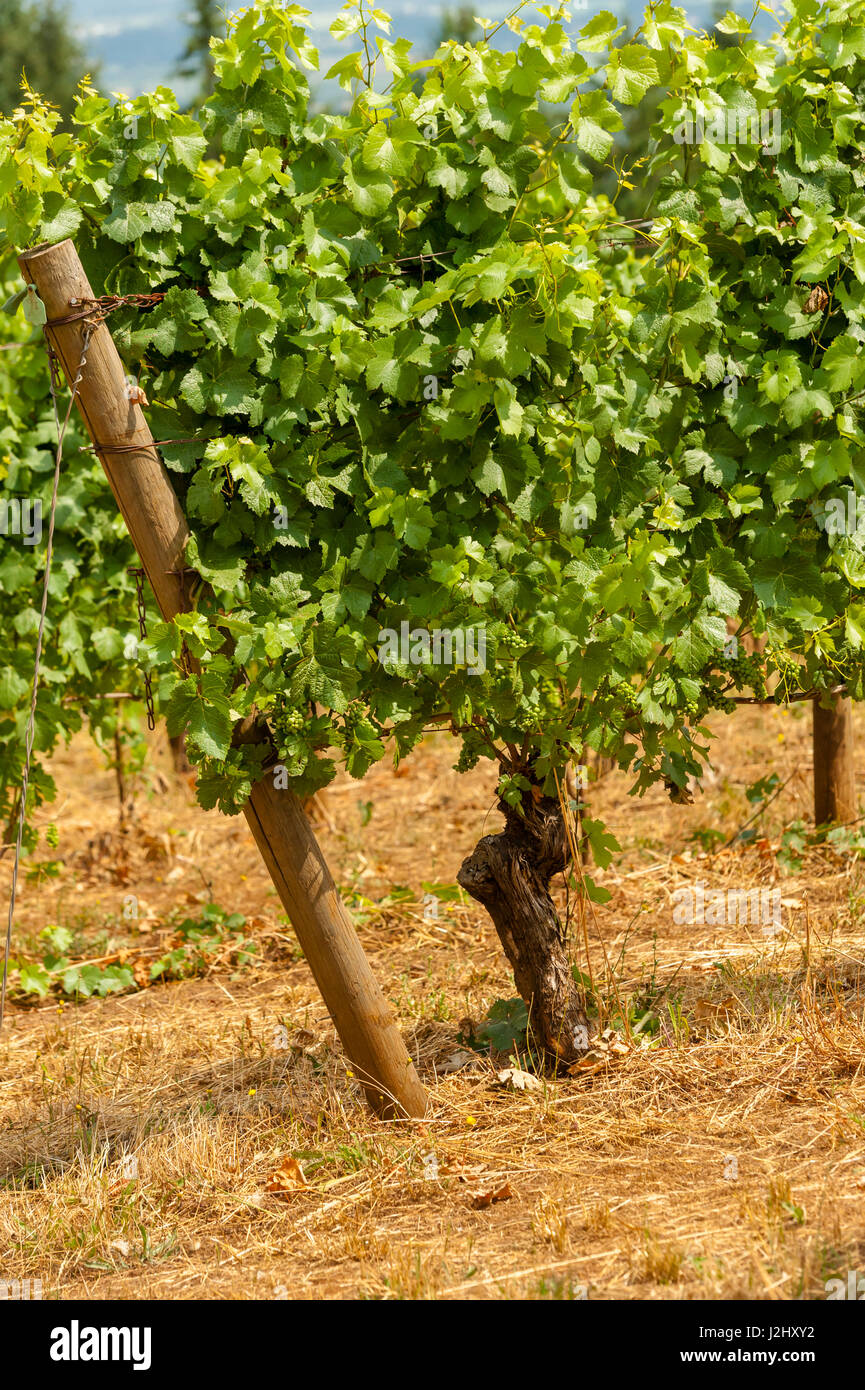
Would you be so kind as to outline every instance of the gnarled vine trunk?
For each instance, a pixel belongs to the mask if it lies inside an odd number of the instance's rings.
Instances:
[[[564,931],[548,888],[553,875],[565,869],[571,858],[560,804],[552,798],[528,796],[524,799],[524,815],[500,802],[507,824],[501,833],[484,837],[462,865],[457,877],[461,886],[488,910],[514,973],[516,987],[529,1009],[531,1036],[560,1062],[569,1063],[584,1055],[587,1045],[586,1018],[568,961]]]

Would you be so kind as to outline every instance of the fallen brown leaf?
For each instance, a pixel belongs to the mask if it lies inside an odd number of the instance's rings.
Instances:
[[[506,1180],[500,1187],[475,1194],[472,1198],[470,1204],[473,1209],[484,1209],[495,1203],[513,1198],[515,1194]]]
[[[534,1075],[523,1070],[511,1067],[502,1070],[497,1073],[497,1084],[504,1087],[515,1091],[530,1092],[541,1092],[543,1088],[541,1081]]]
[[[299,1162],[291,1156],[285,1156],[280,1162],[279,1166],[270,1176],[265,1190],[287,1199],[299,1191],[309,1189]]]
[[[716,1018],[721,1015],[737,1011],[739,1007],[739,1000],[734,996],[730,995],[719,1001],[715,1001],[707,997],[702,997],[697,1000],[694,1007],[694,1017],[698,1020]]]
[[[608,1064],[606,1059],[599,1059],[588,1053],[587,1056],[577,1061],[567,1068],[568,1075],[591,1075],[605,1068]]]
[[[476,1053],[463,1049],[457,1049],[447,1059],[437,1065],[436,1070],[441,1075],[448,1075],[478,1064],[479,1059]]]
[[[140,988],[146,988],[151,984],[150,969],[150,963],[145,957],[139,957],[133,962],[131,967],[134,979]]]

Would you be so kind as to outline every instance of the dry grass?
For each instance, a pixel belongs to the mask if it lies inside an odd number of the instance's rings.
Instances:
[[[248,916],[264,946],[260,962],[241,970],[219,961],[206,976],[80,1005],[12,1003],[0,1049],[0,1279],[41,1277],[46,1296],[109,1298],[821,1298],[826,1278],[865,1266],[865,1061],[863,878],[856,858],[811,849],[802,874],[781,878],[774,852],[780,827],[808,811],[810,757],[806,716],[747,711],[735,716],[716,747],[716,776],[693,807],[671,806],[660,792],[635,803],[617,774],[602,781],[592,800],[626,849],[602,879],[613,899],[586,922],[590,959],[573,924],[574,956],[616,1002],[598,931],[621,999],[665,986],[659,1042],[525,1094],[497,1087],[491,1061],[449,1074],[462,1019],[480,1020],[493,1000],[515,993],[493,929],[475,905],[442,903],[439,918],[423,917],[423,880],[453,883],[462,856],[496,824],[489,769],[457,779],[444,741],[433,740],[398,774],[380,765],[362,785],[347,781],[326,793],[320,836],[341,885],[379,903],[360,920],[360,933],[430,1090],[431,1110],[424,1124],[380,1123],[369,1116],[242,820],[228,821],[191,807],[188,788],[174,784],[159,746],[129,833],[117,833],[112,780],[87,742],[77,742],[54,762],[61,800],[39,819],[60,826],[60,878],[25,886],[16,931],[17,949],[32,946],[39,928],[58,921],[75,929],[81,954],[148,960],[168,940],[167,913],[211,900]],[[700,878],[711,888],[779,885],[786,900],[783,932],[769,939],[758,928],[674,925],[671,893]],[[774,769],[788,782],[749,845],[706,858],[691,835],[706,826],[731,834],[752,814],[743,787]],[[416,899],[383,901],[396,883],[410,886]],[[139,922],[123,921],[123,900],[138,898]]]

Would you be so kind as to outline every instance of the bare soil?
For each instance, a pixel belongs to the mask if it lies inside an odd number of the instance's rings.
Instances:
[[[39,957],[39,930],[58,923],[75,931],[75,960],[125,960],[143,988],[102,1000],[28,999],[13,991],[0,1043],[0,1279],[41,1278],[46,1298],[826,1298],[825,1280],[865,1266],[865,940],[862,862],[853,848],[808,847],[800,873],[784,873],[777,853],[783,828],[811,816],[810,712],[745,709],[716,725],[712,772],[690,806],[671,805],[662,789],[635,800],[628,777],[614,771],[591,789],[590,802],[624,847],[608,870],[592,872],[613,896],[581,917],[573,892],[558,891],[575,966],[593,978],[602,1003],[599,1031],[630,1001],[651,997],[661,1021],[647,1048],[623,1026],[576,1071],[520,1092],[497,1082],[508,1055],[474,1055],[463,1042],[494,1002],[516,992],[490,919],[466,897],[438,898],[425,885],[450,885],[479,837],[500,827],[491,763],[458,777],[449,739],[434,736],[399,770],[380,763],[361,784],[343,777],[323,794],[315,825],[337,880],[355,911],[360,935],[430,1092],[430,1116],[422,1123],[382,1123],[369,1114],[244,821],[199,810],[188,782],[173,773],[166,739],[156,734],[127,825],[119,827],[115,778],[84,737],[53,759],[59,798],[35,819],[59,827],[59,846],[26,862],[12,956]],[[240,965],[229,948],[195,978],[148,985],[149,964],[176,941],[177,916],[195,916],[208,901],[245,916],[259,954]],[[771,937],[758,925],[676,924],[674,890],[694,885],[781,890],[783,929]],[[733,836],[755,813],[746,788],[774,770],[784,788],[749,828],[753,837],[724,850],[701,832]],[[859,784],[865,786],[865,718],[858,713]],[[34,874],[35,861],[55,859],[56,878]]]

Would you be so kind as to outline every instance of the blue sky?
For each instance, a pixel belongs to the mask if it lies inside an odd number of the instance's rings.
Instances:
[[[187,93],[173,71],[185,42],[186,30],[183,17],[189,6],[182,0],[148,0],[143,4],[118,5],[117,0],[66,0],[71,18],[90,55],[101,60],[104,87],[133,96],[162,84],[172,85],[183,98]],[[393,33],[408,38],[422,48],[437,32],[442,5],[436,0],[378,0],[393,17]],[[311,12],[309,23],[320,51],[324,71],[340,52],[327,28],[340,9],[339,3],[321,5],[307,4]],[[642,0],[583,0],[585,10],[573,6],[575,27],[580,27],[590,15],[606,7],[637,23],[644,11]],[[513,1],[477,0],[484,15],[497,20],[513,8]],[[711,0],[694,0],[684,6],[693,20],[705,24],[711,11]],[[747,5],[728,0],[731,8],[745,10]],[[241,8],[226,0],[227,9]]]

